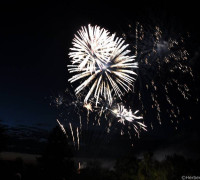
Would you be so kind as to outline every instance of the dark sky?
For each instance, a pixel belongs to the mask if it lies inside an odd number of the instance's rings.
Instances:
[[[73,1],[64,3],[43,1],[42,2],[32,1],[14,1],[9,1],[1,2],[0,7],[0,103],[0,118],[2,122],[11,126],[20,126],[50,129],[56,125],[56,113],[49,104],[50,100],[49,97],[63,91],[67,85],[68,72],[66,67],[68,59],[68,50],[70,46],[73,35],[81,26],[90,23],[99,25],[104,27],[112,32],[117,32],[122,33],[124,27],[138,19],[142,19],[149,18],[149,15],[160,18],[164,17],[166,22],[169,19],[179,24],[183,31],[189,31],[192,35],[190,50],[196,72],[198,72],[199,63],[197,61],[199,58],[199,36],[198,17],[199,11],[197,3],[185,2],[173,3],[176,1],[123,1],[119,2],[93,1]],[[185,127],[189,124],[199,125],[197,114],[195,111],[193,113],[195,117],[193,121],[182,125],[184,130],[180,132],[186,136],[194,131]],[[150,145],[154,138],[159,139],[156,131],[151,138],[147,137],[144,142]],[[199,136],[194,133],[190,136],[195,136],[194,141],[198,141]],[[172,141],[170,137],[165,141]],[[176,141],[168,144],[176,144]]]

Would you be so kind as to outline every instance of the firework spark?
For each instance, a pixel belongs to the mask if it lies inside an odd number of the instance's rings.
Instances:
[[[86,103],[88,104],[84,104],[83,107],[87,109],[87,110],[92,112],[93,111],[91,103]]]

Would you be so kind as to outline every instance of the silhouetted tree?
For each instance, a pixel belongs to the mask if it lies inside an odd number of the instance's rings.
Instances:
[[[139,160],[134,157],[131,156],[129,157],[122,158],[117,160],[114,169],[115,167],[116,174],[118,179],[121,180],[133,180],[137,178],[137,176]]]
[[[174,154],[173,156],[167,156],[165,161],[164,162],[166,170],[167,168],[168,174],[168,179],[177,180],[175,179],[179,178],[184,175],[187,176],[193,176],[194,174],[197,175],[195,176],[200,175],[200,160],[185,159],[183,156],[178,155]]]
[[[64,178],[67,179],[75,172],[74,164],[72,160],[73,154],[66,137],[60,129],[61,128],[57,127],[53,129],[53,130],[50,134],[46,148],[44,153],[41,159],[39,159],[43,173],[44,179],[48,178],[48,180],[55,180]]]
[[[152,179],[154,163],[152,159],[153,154],[148,152],[149,153],[145,153],[142,160],[139,164],[138,174],[138,178],[141,180],[145,180],[147,179],[151,180]]]
[[[91,161],[93,162],[89,162],[86,168],[85,168],[80,171],[80,175],[77,177],[80,177],[75,179],[79,180],[85,179],[90,180],[116,180],[116,177],[113,171],[110,171],[101,167],[101,163],[98,161]]]

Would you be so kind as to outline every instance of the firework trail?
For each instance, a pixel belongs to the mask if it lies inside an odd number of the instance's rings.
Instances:
[[[79,96],[75,96],[71,91],[70,89],[66,89],[64,93],[59,94],[55,97],[51,97],[51,101],[50,105],[57,109],[58,116],[59,120],[58,119],[56,120],[59,126],[68,139],[73,143],[75,148],[78,149],[79,149],[79,137],[82,131],[82,122],[81,118],[83,115],[82,111],[84,111],[84,104],[81,100]],[[76,126],[76,131],[73,131],[73,127]],[[69,132],[71,132],[71,136],[70,134]],[[75,137],[76,134],[76,139]]]
[[[87,105],[89,98],[96,98],[96,105],[98,104],[100,96],[107,100],[111,105],[113,101],[113,96],[116,96],[120,98],[124,95],[123,91],[127,92],[132,89],[129,87],[134,85],[132,84],[135,80],[136,73],[134,71],[138,66],[134,58],[136,57],[130,55],[130,50],[127,49],[129,45],[121,38],[116,37],[115,34],[110,35],[110,33],[106,30],[97,26],[93,27],[88,24],[88,29],[85,27],[78,31],[78,35],[75,35],[73,42],[73,47],[68,55],[71,57],[71,61],[72,65],[68,65],[68,69],[70,73],[77,73],[68,80],[72,83],[79,80],[81,83],[75,90],[75,94],[80,94],[83,89],[87,88],[87,94],[82,94],[84,97],[84,101]]]
[[[75,148],[75,139],[73,131],[72,124],[70,122],[69,125],[71,132],[72,137],[74,145]]]
[[[66,131],[64,127],[57,118],[57,123],[58,123],[62,131],[66,136],[68,138]]]
[[[77,126],[77,143],[78,149],[79,151],[80,145],[79,134],[79,130]]]

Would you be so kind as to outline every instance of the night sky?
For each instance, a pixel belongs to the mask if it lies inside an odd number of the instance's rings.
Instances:
[[[31,131],[36,140],[40,134],[39,141],[43,142],[47,136],[47,132],[57,125],[56,120],[57,115],[55,110],[50,105],[51,96],[55,96],[59,93],[64,91],[69,84],[67,80],[69,76],[67,69],[69,48],[74,34],[81,26],[89,24],[96,24],[105,28],[112,32],[117,32],[122,34],[125,28],[129,23],[133,23],[137,20],[149,19],[156,18],[160,21],[169,22],[173,22],[175,26],[184,32],[190,32],[191,39],[188,45],[188,50],[190,53],[191,64],[197,79],[199,78],[199,68],[200,38],[199,34],[200,30],[198,17],[199,11],[197,3],[185,2],[180,2],[174,5],[174,1],[125,1],[117,2],[95,1],[74,1],[62,3],[54,2],[55,3],[30,1],[24,2],[23,1],[9,1],[1,2],[0,7],[0,110],[0,123],[7,125],[10,132],[21,133],[21,138]],[[190,111],[194,119],[181,122],[180,128],[176,131],[171,127],[162,126],[156,127],[153,132],[145,133],[140,140],[136,140],[134,152],[142,152],[148,150],[156,151],[158,156],[167,152],[178,152],[183,151],[185,155],[198,156],[199,135],[199,120],[198,115],[199,105],[195,105],[190,102],[184,105],[184,109]],[[199,92],[198,80],[197,80],[194,89]],[[111,151],[117,147],[116,143],[110,147]],[[23,148],[15,148],[19,151],[23,151],[24,145]]]

